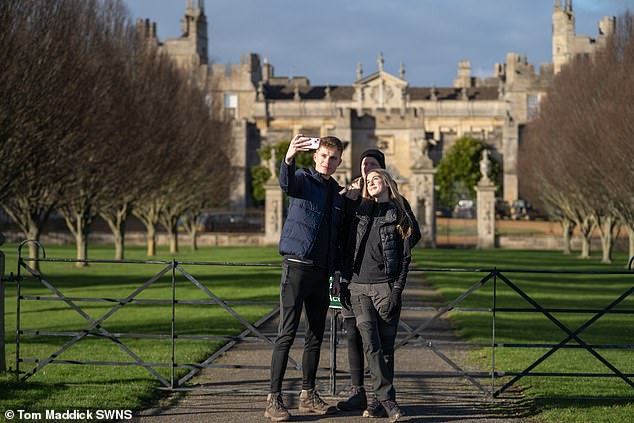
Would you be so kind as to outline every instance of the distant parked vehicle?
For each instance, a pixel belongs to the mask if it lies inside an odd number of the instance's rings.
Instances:
[[[476,213],[475,206],[475,202],[472,200],[462,199],[464,200],[459,200],[454,209],[453,213],[453,217],[460,218],[470,219],[475,218]]]
[[[511,219],[516,220],[530,220],[534,219],[535,215],[535,211],[533,209],[531,204],[527,201],[520,199],[513,202],[510,208],[510,215]]]
[[[497,198],[495,203],[495,207],[496,219],[508,219],[510,216],[510,207],[507,201],[505,201],[501,198]]]
[[[243,214],[231,212],[205,212],[198,220],[200,229],[209,232],[256,232],[262,230],[263,226],[263,213],[249,213]]]
[[[448,207],[443,206],[439,206],[436,210],[435,215],[436,213],[436,217],[447,218],[453,217],[452,216],[452,212],[450,208]]]

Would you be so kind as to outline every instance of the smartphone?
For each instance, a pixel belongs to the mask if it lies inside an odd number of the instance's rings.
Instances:
[[[306,148],[311,149],[318,149],[320,145],[320,138],[316,137],[313,137],[309,138],[310,143],[306,146]]]

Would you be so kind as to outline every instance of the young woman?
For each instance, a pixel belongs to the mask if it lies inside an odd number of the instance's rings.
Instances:
[[[344,279],[349,281],[350,301],[363,342],[366,361],[369,367],[375,396],[364,411],[365,417],[379,417],[387,415],[391,421],[396,421],[404,414],[396,402],[396,393],[393,385],[394,371],[394,347],[401,307],[401,296],[405,285],[411,259],[412,233],[418,230],[417,223],[410,217],[396,184],[389,174],[384,169],[374,169],[368,173],[361,200],[350,229],[344,274]]]
[[[364,355],[362,341],[352,309],[349,305],[341,309],[344,330],[347,346],[347,351],[351,385],[344,400],[337,403],[337,409],[344,411],[364,411],[367,407],[367,399],[364,384]],[[348,186],[343,194],[346,201],[346,216],[344,222],[344,229],[349,227],[361,202],[363,189],[368,172],[372,170],[386,167],[384,154],[380,150],[374,149],[368,149],[361,154],[359,164],[361,175]],[[349,290],[347,294],[349,299]]]

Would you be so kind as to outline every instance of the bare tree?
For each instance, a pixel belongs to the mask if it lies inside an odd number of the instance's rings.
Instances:
[[[179,91],[183,86],[183,81],[173,63],[165,56],[152,49],[148,49],[147,53],[140,58],[140,62],[144,96],[143,101],[143,113],[140,117],[143,121],[142,131],[139,135],[144,143],[151,147],[145,161],[141,164],[147,173],[148,177],[132,211],[146,226],[147,248],[148,256],[154,256],[156,252],[156,232],[169,192],[168,188],[175,175],[185,170],[173,166],[173,157],[178,157],[180,148],[184,146],[178,143],[178,125],[185,122],[179,122],[172,100],[178,97]]]
[[[112,61],[120,64],[118,74],[120,78],[109,98],[107,107],[109,111],[111,132],[108,138],[111,149],[110,155],[117,158],[111,163],[107,173],[108,181],[103,187],[105,192],[99,198],[98,213],[107,223],[113,235],[115,251],[114,259],[124,259],[126,223],[141,192],[152,180],[145,166],[149,165],[148,157],[153,157],[153,149],[142,140],[140,127],[144,122],[142,116],[147,106],[144,102],[145,95],[143,91],[145,82],[142,81],[146,76],[141,63],[146,55],[146,48],[134,27],[129,24],[121,33],[120,53]]]
[[[37,239],[48,215],[54,206],[63,215],[76,240],[78,259],[87,259],[89,225],[98,213],[108,222],[115,238],[115,258],[124,258],[125,221],[132,210],[147,226],[149,255],[155,254],[156,225],[162,222],[172,239],[171,251],[177,251],[178,218],[187,213],[194,215],[226,198],[230,179],[221,163],[226,163],[231,139],[226,122],[220,122],[209,109],[205,75],[199,80],[178,69],[170,59],[140,37],[121,0],[7,0],[0,2],[0,103],[0,158],[4,161],[0,171],[0,203],[18,223],[27,237]]]
[[[8,0],[1,4],[0,42],[4,46],[0,55],[0,125],[1,156],[3,161],[2,186],[3,204],[20,224],[28,237],[38,237],[42,225],[52,206],[58,202],[59,187],[66,188],[76,160],[75,155],[85,153],[86,145],[82,139],[86,132],[87,116],[96,100],[92,82],[96,75],[93,56],[86,53],[97,32],[78,24],[83,18],[86,23],[94,13],[95,2],[72,0]]]
[[[86,92],[91,102],[84,109],[82,123],[73,134],[73,143],[80,147],[71,149],[68,153],[73,159],[72,166],[68,167],[64,185],[60,197],[58,209],[64,217],[69,229],[76,239],[77,251],[77,259],[87,259],[88,237],[91,222],[96,215],[100,200],[108,194],[108,186],[118,159],[115,141],[117,122],[114,104],[117,88],[121,83],[121,56],[126,53],[121,34],[127,34],[130,24],[126,9],[119,0],[84,0],[67,0],[73,31],[73,39],[66,49],[76,56],[73,69],[77,75],[72,84],[76,97],[78,92]],[[61,33],[60,42],[69,43]],[[78,261],[78,266],[86,264]]]
[[[228,198],[227,188],[230,182],[230,173],[223,164],[229,163],[227,152],[230,148],[230,135],[229,126],[226,122],[215,119],[206,100],[206,93],[191,79],[179,92],[179,97],[173,100],[180,114],[179,120],[184,123],[180,125],[177,137],[178,153],[172,156],[173,166],[179,168],[180,172],[174,174],[169,182],[165,184],[166,195],[160,217],[161,224],[168,232],[171,254],[178,250],[178,222],[184,216],[191,215],[194,221],[204,206],[218,205]],[[195,233],[191,242],[195,242]]]
[[[529,131],[520,155],[521,167],[528,178],[528,190],[532,196],[537,196],[564,217],[561,222],[574,221],[582,235],[582,257],[589,257],[590,241],[594,227],[598,228],[602,246],[602,261],[610,263],[616,224],[631,225],[634,171],[629,143],[634,134],[630,122],[634,110],[631,99],[634,92],[634,77],[631,71],[634,59],[634,36],[632,15],[627,13],[619,18],[615,34],[610,37],[604,48],[598,49],[594,56],[578,56],[559,73],[552,88],[542,103],[540,116],[529,124]],[[630,250],[634,253],[634,245],[630,233]]]
[[[190,182],[195,189],[189,195],[186,211],[181,218],[191,238],[191,247],[194,252],[197,248],[197,241],[196,236],[199,217],[205,209],[224,207],[229,197],[229,189],[232,170],[220,165],[224,163],[231,163],[230,154],[231,129],[228,120],[204,119],[198,139],[198,157],[196,161],[196,168],[192,175]]]

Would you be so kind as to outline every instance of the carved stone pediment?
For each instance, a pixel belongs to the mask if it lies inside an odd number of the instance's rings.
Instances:
[[[357,92],[361,92],[362,107],[369,108],[398,108],[403,106],[403,97],[407,89],[408,83],[402,79],[385,72],[377,72],[369,76],[356,82],[355,85]]]

